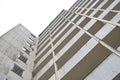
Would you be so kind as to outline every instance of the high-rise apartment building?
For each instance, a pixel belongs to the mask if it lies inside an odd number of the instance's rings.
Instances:
[[[40,37],[35,37],[33,34],[20,24],[19,24],[15,27],[2,36],[0,38],[0,80],[120,80],[120,0],[77,0],[68,11],[66,10],[62,10],[59,14],[46,28],[39,36]]]
[[[18,24],[18,25],[6,33],[2,36],[0,38],[0,80],[31,80],[32,78],[32,74],[31,74],[33,69],[35,56],[35,50],[36,52],[34,45],[37,45],[35,44],[36,38],[36,37],[30,33],[27,29],[25,29],[22,25]]]

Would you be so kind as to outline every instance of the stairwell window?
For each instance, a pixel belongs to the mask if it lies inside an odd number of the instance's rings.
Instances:
[[[36,36],[31,33],[31,36],[34,38],[36,38]]]
[[[17,59],[19,59],[23,62],[26,63],[28,59],[27,58],[20,54],[19,58]]]
[[[29,38],[30,42],[34,42],[34,41],[30,36]]]
[[[26,41],[26,43],[29,47],[33,46],[29,43],[31,42]]]
[[[21,77],[22,77],[24,70],[17,65],[15,63],[14,66],[12,70],[12,71]]]
[[[30,52],[27,48],[23,47],[22,50],[28,54],[30,54]]]

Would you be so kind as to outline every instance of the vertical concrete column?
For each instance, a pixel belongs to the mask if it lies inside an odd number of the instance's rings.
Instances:
[[[49,28],[49,33],[50,37],[49,35],[51,46],[51,50],[53,57],[53,63],[55,71],[55,80],[60,80],[58,74],[58,69],[57,65],[55,61],[55,55],[54,48],[52,47],[54,47],[52,38],[50,29]]]

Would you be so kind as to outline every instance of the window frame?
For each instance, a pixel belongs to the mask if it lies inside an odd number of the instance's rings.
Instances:
[[[29,50],[25,47],[23,47],[22,50],[29,55],[30,54],[30,50]]]
[[[14,65],[11,71],[12,71],[16,74],[21,77],[23,76],[24,69],[23,69],[17,65],[15,63]]]
[[[27,63],[28,59],[24,56],[21,54],[20,54],[18,58],[20,60],[25,63]]]

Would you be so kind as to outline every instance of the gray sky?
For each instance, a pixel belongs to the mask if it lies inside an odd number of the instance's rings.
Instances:
[[[59,13],[63,9],[64,9],[68,10],[73,4],[77,0],[0,0],[0,35],[4,34],[6,32],[12,28],[19,23],[20,23],[24,26],[34,34],[37,36],[43,31],[46,26],[47,28],[47,26]]]

